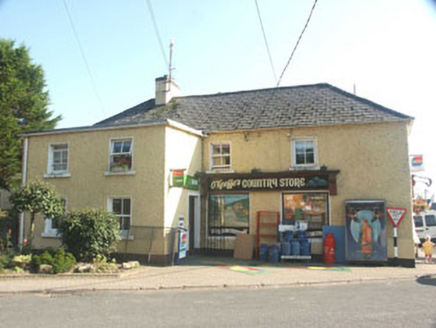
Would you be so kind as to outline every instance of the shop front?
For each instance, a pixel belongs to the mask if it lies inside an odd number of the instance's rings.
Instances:
[[[322,249],[323,226],[334,224],[330,211],[330,198],[337,195],[336,178],[339,171],[315,170],[311,171],[294,171],[267,173],[233,174],[207,174],[202,179],[202,193],[205,205],[203,209],[204,227],[202,235],[206,237],[201,246],[210,251],[222,250],[233,251],[237,235],[253,235],[257,249],[260,243],[273,244],[279,244],[284,231],[293,231],[304,230],[307,237],[312,246],[310,251],[315,255],[321,255]]]

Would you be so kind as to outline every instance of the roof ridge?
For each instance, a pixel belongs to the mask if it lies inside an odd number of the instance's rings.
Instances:
[[[280,87],[275,87],[258,89],[244,90],[237,91],[221,92],[211,94],[197,95],[181,96],[175,97],[172,99],[190,98],[207,97],[222,96],[234,94],[249,93],[263,91],[269,91],[289,89],[307,88],[310,87],[320,87],[318,86],[326,87],[331,86],[330,84],[323,82],[325,83],[320,83],[301,85],[290,86]]]

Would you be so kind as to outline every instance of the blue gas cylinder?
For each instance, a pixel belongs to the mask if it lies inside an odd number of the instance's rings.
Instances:
[[[300,242],[301,250],[301,255],[304,256],[310,256],[310,244],[307,238],[306,239],[302,239]]]
[[[291,253],[291,244],[288,242],[282,242],[281,245],[281,255],[289,256]]]
[[[300,242],[297,240],[293,240],[291,243],[291,254],[294,255],[300,255]]]
[[[289,242],[293,239],[293,231],[288,231],[284,232],[284,241]]]
[[[298,231],[297,235],[297,239],[299,240],[302,240],[306,238],[306,231]]]
[[[266,263],[268,256],[268,245],[266,244],[261,244],[259,248],[259,261],[265,261]]]
[[[268,249],[268,261],[272,263],[278,263],[279,261],[279,249],[278,245],[270,245]]]

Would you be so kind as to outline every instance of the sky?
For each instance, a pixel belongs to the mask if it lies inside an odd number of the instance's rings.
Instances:
[[[90,125],[154,97],[155,78],[168,74],[169,43],[172,38],[175,43],[173,57],[173,76],[181,89],[181,96],[196,95],[274,87],[288,60],[313,6],[313,0],[257,0],[275,72],[271,67],[254,0],[128,0],[46,0],[42,1],[0,0],[0,37],[15,40],[17,45],[24,44],[29,49],[33,62],[42,66],[51,100],[50,111],[63,117],[60,128]],[[428,197],[436,190],[435,112],[436,106],[436,1],[427,0],[319,0],[304,34],[280,85],[289,86],[325,82],[415,118],[409,142],[410,154],[423,154],[425,171],[417,174],[433,179],[434,185],[428,190]],[[148,3],[152,6],[165,57],[157,37]],[[416,192],[424,193],[425,185],[418,183]]]

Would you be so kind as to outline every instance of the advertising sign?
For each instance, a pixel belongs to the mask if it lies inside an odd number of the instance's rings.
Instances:
[[[185,258],[187,254],[188,235],[188,232],[186,231],[180,231],[179,240],[179,259]]]
[[[411,170],[412,172],[423,171],[424,171],[424,168],[423,155],[412,155],[410,156]]]
[[[387,261],[387,246],[386,225],[385,200],[345,200],[346,226],[346,261]]]
[[[186,175],[184,181],[184,185],[186,189],[193,190],[199,190],[199,180],[196,178],[192,176],[188,175]]]
[[[184,183],[184,170],[172,170],[171,173],[171,186],[176,187],[183,187]]]

